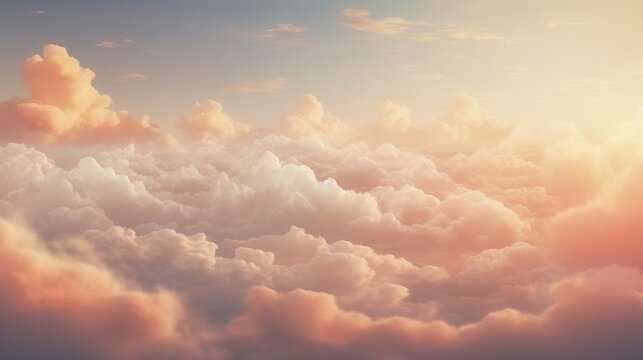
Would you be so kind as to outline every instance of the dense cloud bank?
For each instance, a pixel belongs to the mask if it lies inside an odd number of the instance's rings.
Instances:
[[[260,129],[233,120],[216,101],[203,102],[176,124],[182,135],[173,136],[143,119],[109,109],[109,98],[92,87],[93,72],[83,67],[62,48],[50,44],[43,53],[27,59],[22,73],[31,95],[0,103],[0,218],[0,323],[0,356],[13,358],[96,359],[449,359],[547,358],[630,359],[643,350],[639,340],[643,332],[643,230],[641,223],[643,167],[640,123],[622,123],[605,132],[557,122],[534,128],[497,119],[469,95],[458,98],[439,118],[416,126],[405,107],[387,101],[372,123],[354,127],[332,114],[312,95],[304,95],[274,129]]]

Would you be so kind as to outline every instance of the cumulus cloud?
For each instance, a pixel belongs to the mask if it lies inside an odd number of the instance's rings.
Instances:
[[[559,215],[552,221],[550,229],[552,237],[552,245],[558,254],[564,259],[565,263],[575,268],[584,268],[614,264],[624,264],[643,269],[643,259],[640,255],[643,250],[643,229],[638,218],[641,208],[641,196],[640,183],[643,179],[643,166],[639,161],[625,172],[622,178],[614,182],[607,192],[585,206],[571,209]]]
[[[193,114],[189,117],[184,118],[179,122],[179,126],[185,135],[192,138],[201,139],[210,137],[223,139],[236,137],[251,132],[253,128],[251,125],[237,122],[231,119],[229,115],[224,112],[221,104],[209,99],[205,104],[196,103],[193,110]]]
[[[301,97],[281,122],[281,129],[287,135],[296,137],[313,134],[319,135],[330,141],[345,141],[348,135],[349,127],[343,123],[341,119],[333,115],[325,110],[322,104],[315,96],[307,94]]]
[[[439,118],[424,124],[415,124],[411,122],[408,108],[388,101],[381,106],[378,116],[365,132],[367,136],[362,137],[362,140],[378,143],[390,142],[398,146],[409,147],[437,158],[454,156],[459,153],[468,154],[487,148],[495,147],[508,138],[514,129],[514,125],[504,120],[496,118],[490,114],[489,110],[480,104],[476,98],[466,94],[462,94],[449,104]]]
[[[43,50],[43,56],[35,55],[25,60],[23,67],[23,80],[30,94],[26,98],[13,99],[0,103],[0,123],[4,129],[1,136],[4,141],[17,141],[40,144],[149,141],[159,141],[167,138],[156,125],[152,124],[146,116],[137,119],[125,111],[110,110],[111,98],[98,92],[91,84],[95,74],[89,69],[83,68],[76,59],[70,56],[65,48],[55,45],[46,45]]]
[[[310,359],[349,358],[355,359],[390,358],[411,359],[430,354],[439,359],[467,359],[471,358],[490,359],[520,357],[528,359],[557,358],[576,356],[591,359],[601,359],[607,356],[616,356],[624,359],[632,357],[642,349],[635,336],[642,331],[643,303],[639,295],[641,274],[628,268],[610,268],[604,270],[581,274],[562,280],[550,289],[555,302],[540,314],[530,314],[508,309],[492,313],[480,321],[457,327],[441,321],[424,322],[402,317],[371,318],[360,313],[346,311],[338,307],[333,297],[326,294],[300,290],[282,294],[264,287],[252,288],[246,297],[244,314],[230,322],[226,329],[226,344],[245,358],[262,358],[305,357]],[[609,280],[618,277],[623,280],[615,283]],[[607,331],[614,331],[611,336],[605,336]],[[287,345],[294,343],[299,345],[295,348]]]
[[[309,358],[369,358],[387,356],[409,359],[431,352],[440,358],[466,359],[474,355],[488,359],[519,355],[534,359],[583,354],[584,358],[599,359],[619,348],[618,358],[627,358],[641,350],[635,334],[639,334],[643,307],[639,294],[641,290],[641,273],[630,268],[612,267],[575,274],[554,283],[550,288],[553,303],[537,314],[505,309],[490,313],[478,321],[459,326],[438,320],[416,320],[403,316],[370,317],[362,312],[344,310],[331,294],[298,289],[282,294],[263,286],[251,288],[246,295],[242,313],[224,324],[220,331],[214,326],[193,325],[186,317],[178,300],[164,290],[149,292],[132,288],[97,266],[52,254],[36,241],[32,234],[15,225],[4,222],[2,228],[0,286],[8,288],[0,315],[5,323],[17,325],[6,329],[4,352],[23,358],[39,358],[44,352],[55,358],[74,356],[91,356],[95,358],[217,358],[225,354],[246,358],[277,358],[305,356]],[[181,269],[189,274],[196,269],[211,266],[216,247],[201,237],[176,241],[175,235],[154,233],[139,240],[122,242],[94,237],[89,243],[103,249],[103,255],[113,257],[106,263],[114,266],[114,258],[132,257],[130,265],[139,265],[139,270],[129,269],[140,276],[144,272],[159,279],[166,278],[157,271],[170,264],[171,274]],[[240,263],[265,264],[265,256],[245,250],[235,256]],[[408,293],[401,286],[387,286],[387,293],[395,304]],[[54,326],[58,329],[56,338],[36,336]],[[256,245],[273,244],[270,238],[253,241]],[[293,229],[288,236],[302,236],[301,230]],[[188,326],[199,326],[199,332],[187,331]],[[488,263],[480,257],[475,263]],[[310,238],[319,246],[324,242]],[[132,237],[121,232],[113,235]],[[81,337],[84,346],[77,347]]]
[[[3,220],[0,226],[0,290],[4,295],[1,300],[0,318],[5,325],[0,332],[0,351],[3,356],[23,359],[54,358],[134,359],[171,358],[196,358],[199,353],[199,347],[187,337],[183,308],[175,296],[163,290],[148,292],[134,288],[117,279],[106,269],[56,256],[47,251],[29,231]]]

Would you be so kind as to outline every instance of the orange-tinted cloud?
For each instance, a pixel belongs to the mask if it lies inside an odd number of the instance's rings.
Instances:
[[[74,261],[64,257],[56,257],[39,244],[32,234],[22,228],[2,220],[0,224],[0,291],[3,295],[0,301],[0,320],[3,324],[0,334],[0,352],[3,357],[27,359],[50,358],[138,359],[151,358],[194,358],[199,352],[192,342],[185,337],[186,324],[182,307],[173,295],[163,290],[146,292],[127,285],[112,276],[109,271],[94,265]]]
[[[281,130],[289,136],[296,137],[315,134],[320,136],[331,143],[334,143],[346,141],[349,135],[349,127],[339,118],[326,111],[320,101],[314,95],[303,95],[297,102],[281,122]]]
[[[552,247],[565,263],[575,268],[585,268],[615,264],[624,264],[643,269],[643,227],[641,226],[640,215],[643,210],[641,184],[643,180],[643,165],[639,162],[626,171],[619,180],[614,181],[609,189],[604,194],[585,206],[572,209],[562,214],[553,220],[550,229]]]
[[[154,141],[169,140],[156,125],[152,124],[146,116],[137,119],[125,111],[110,110],[111,98],[98,92],[91,84],[95,74],[89,69],[83,68],[76,59],[69,55],[64,47],[53,45],[46,45],[43,50],[43,56],[35,55],[25,60],[23,67],[23,80],[28,90],[28,97],[13,99],[0,103],[0,124],[3,129],[1,136],[4,140],[40,144],[113,142]]]
[[[223,110],[222,105],[212,100],[208,100],[205,104],[196,103],[194,107],[193,114],[189,117],[184,118],[178,123],[185,136],[195,139],[216,138],[221,139],[232,138],[250,133],[253,128],[251,125],[237,122],[231,119]]]
[[[226,343],[236,354],[246,358],[292,358],[305,357],[309,359],[345,358],[358,359],[417,359],[429,354],[436,359],[478,359],[519,358],[530,359],[581,357],[585,359],[602,359],[609,357],[624,359],[634,358],[643,348],[637,339],[643,328],[643,300],[640,295],[643,276],[633,269],[613,267],[602,270],[578,274],[562,280],[552,287],[553,304],[539,314],[530,314],[508,309],[491,313],[479,322],[458,326],[439,321],[424,322],[402,317],[389,317],[374,319],[359,313],[345,311],[338,307],[333,297],[326,294],[297,290],[283,295],[262,286],[251,289],[246,297],[244,314],[231,322],[226,329]]]

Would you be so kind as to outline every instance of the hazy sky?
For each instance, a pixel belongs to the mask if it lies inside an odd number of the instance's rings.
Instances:
[[[455,94],[466,93],[477,97],[497,115],[514,121],[583,120],[611,121],[630,117],[643,103],[643,28],[640,18],[643,8],[641,1],[356,1],[308,1],[294,0],[264,1],[26,1],[0,5],[0,47],[0,98],[9,98],[20,88],[19,71],[23,58],[39,52],[44,44],[53,43],[65,46],[69,52],[96,73],[95,87],[114,98],[116,108],[127,109],[136,114],[149,114],[154,121],[168,127],[181,117],[188,114],[194,102],[215,99],[234,119],[266,126],[278,122],[300,95],[310,93],[318,97],[332,113],[353,124],[373,120],[377,106],[386,99],[408,106],[414,122],[421,124],[438,115],[443,107]]]

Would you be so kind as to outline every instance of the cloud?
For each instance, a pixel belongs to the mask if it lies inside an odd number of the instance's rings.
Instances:
[[[380,106],[374,126],[377,129],[386,130],[390,130],[394,132],[406,132],[410,126],[410,113],[407,107],[395,104],[390,101],[386,101]]]
[[[623,264],[643,269],[643,259],[640,255],[643,250],[643,245],[640,240],[643,234],[637,215],[642,209],[638,200],[641,194],[638,183],[643,180],[643,166],[640,161],[626,170],[620,179],[614,181],[611,188],[601,196],[597,196],[588,205],[568,210],[553,219],[551,226],[552,245],[554,249],[567,265],[581,269],[598,266],[606,266],[612,264]]]
[[[359,359],[390,358],[411,359],[421,357],[429,353],[439,359],[489,359],[521,357],[528,359],[557,358],[580,355],[588,359],[601,359],[608,355],[624,359],[630,358],[641,350],[641,344],[635,340],[638,333],[643,330],[640,325],[643,318],[643,304],[638,294],[641,278],[640,273],[624,268],[613,268],[576,275],[560,281],[550,289],[555,302],[539,315],[528,314],[509,309],[494,312],[478,322],[458,327],[439,321],[424,322],[402,317],[371,318],[361,313],[346,311],[338,307],[333,297],[326,294],[300,290],[282,294],[264,287],[252,288],[246,297],[244,314],[230,322],[226,329],[226,345],[237,354],[245,358],[292,358],[303,356],[310,359],[345,358]],[[299,344],[294,349],[288,344]],[[619,277],[622,281],[612,282]]]
[[[123,38],[125,39],[117,40],[105,40],[101,41],[96,45],[99,47],[110,49],[118,48],[136,44],[139,44],[136,40],[128,38]]]
[[[76,59],[69,55],[64,47],[54,45],[46,45],[43,56],[35,55],[25,60],[23,67],[23,80],[29,92],[28,97],[12,99],[0,103],[0,123],[3,127],[3,132],[0,136],[4,141],[18,141],[43,144],[109,142],[156,141],[166,141],[170,139],[145,116],[137,119],[125,111],[110,110],[111,98],[98,92],[92,85],[94,74],[90,69],[83,68]]]
[[[411,126],[408,109],[388,102],[375,121],[367,130],[365,140],[372,141],[378,143],[390,141],[397,145],[410,146],[420,151],[429,153],[433,156],[441,157],[464,153],[468,154],[482,149],[496,146],[509,137],[513,130],[513,125],[508,122],[491,116],[488,110],[479,104],[478,100],[470,95],[462,94],[449,104],[440,118],[430,122],[423,126]]]
[[[103,265],[94,265],[46,249],[29,231],[3,220],[0,230],[0,287],[7,295],[1,301],[0,319],[13,326],[2,328],[3,354],[29,359],[46,355],[51,358],[88,357],[99,359],[135,359],[168,358],[203,359],[229,356],[243,358],[352,358],[363,359],[393,356],[410,360],[428,352],[439,358],[466,359],[473,357],[484,359],[520,356],[530,359],[555,358],[581,354],[588,359],[601,359],[609,354],[626,359],[642,350],[637,335],[642,331],[643,305],[640,297],[642,274],[633,268],[613,266],[564,276],[547,287],[552,302],[534,314],[506,308],[491,312],[479,320],[458,325],[441,320],[386,315],[375,317],[360,311],[347,310],[338,303],[342,297],[323,292],[299,289],[278,292],[265,286],[249,287],[239,313],[219,326],[198,320],[183,307],[196,304],[189,299],[183,304],[170,291],[157,289],[160,282],[191,296],[204,296],[203,285],[206,280],[218,282],[217,277],[201,278],[209,272],[225,278],[240,271],[259,276],[272,266],[275,258],[266,252],[238,246],[234,259],[216,256],[217,247],[200,235],[188,237],[165,229],[142,236],[118,228],[105,232],[92,230],[82,236],[101,259],[89,258]],[[263,237],[233,244],[272,248],[276,254],[290,253],[296,257],[287,258],[296,274],[301,272],[300,261],[307,262],[305,253],[289,247],[300,241],[309,249],[309,256],[337,254],[359,256],[363,262],[353,260],[345,264],[367,266],[380,276],[417,270],[403,260],[375,254],[344,242],[330,244],[294,228],[283,236]],[[501,252],[486,252],[472,260],[471,274],[485,278],[496,271],[515,272],[531,257],[528,245],[519,244]],[[409,292],[400,286],[385,285],[378,294],[389,297],[388,303],[399,309]],[[313,260],[310,264],[315,276],[347,275],[335,261],[320,270]],[[115,277],[108,267],[156,290],[143,290]],[[81,243],[69,241],[78,257]],[[211,286],[210,302],[221,286]],[[238,279],[225,285],[243,288]],[[200,306],[207,310],[209,301],[201,301]]]
[[[341,23],[345,26],[355,30],[359,31],[388,36],[395,36],[409,40],[423,42],[452,39],[465,40],[495,40],[510,43],[511,41],[504,36],[498,33],[487,29],[459,27],[451,24],[430,23],[419,21],[414,21],[398,17],[374,18],[370,12],[366,10],[349,8],[342,11],[340,14]]]
[[[308,31],[308,29],[304,27],[289,23],[279,23],[273,27],[266,30],[263,34],[267,37],[273,37],[278,36],[275,34],[284,33],[302,33]]]
[[[196,103],[194,107],[193,114],[189,117],[184,118],[180,121],[179,126],[182,130],[184,135],[191,138],[200,139],[209,137],[225,139],[247,134],[252,131],[252,126],[248,124],[239,123],[232,120],[227,114],[223,112],[222,105],[212,100],[208,100],[205,104]]]
[[[278,23],[273,26],[262,31],[246,34],[251,38],[255,40],[264,41],[274,40],[288,35],[296,35],[304,33],[310,30],[305,27],[298,25],[290,23]]]
[[[149,77],[149,75],[144,73],[136,72],[129,72],[119,75],[117,79],[123,81],[132,81],[132,80],[136,81],[147,80]]]
[[[106,40],[105,40],[98,43],[97,46],[105,48],[117,48],[123,46],[123,44],[112,41]]]
[[[282,77],[273,77],[271,78],[249,80],[236,83],[222,85],[217,87],[230,92],[241,94],[268,93],[272,93],[282,89],[287,85],[289,79]]]
[[[342,24],[356,30],[378,34],[392,35],[395,34],[402,34],[408,32],[412,25],[421,25],[422,23],[408,20],[398,17],[390,17],[379,19],[372,18],[369,11],[357,9],[345,9],[340,13]]]
[[[302,136],[312,134],[317,134],[331,141],[342,141],[347,137],[349,129],[339,118],[324,110],[323,105],[315,96],[307,94],[301,97],[282,121],[280,125],[282,131],[290,136]]]
[[[184,332],[187,326],[182,307],[176,297],[164,290],[148,292],[127,285],[113,276],[108,270],[89,264],[58,257],[52,254],[27,231],[4,220],[0,224],[0,290],[4,295],[1,300],[0,318],[5,325],[0,332],[0,352],[5,356],[24,359],[53,358],[132,359],[186,357],[195,359],[199,352]]]

